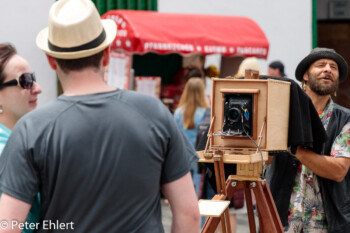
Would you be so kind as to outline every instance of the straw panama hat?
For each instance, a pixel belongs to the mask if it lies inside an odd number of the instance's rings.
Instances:
[[[98,12],[91,0],[59,0],[53,4],[49,12],[49,26],[40,31],[36,39],[37,46],[46,53],[55,58],[66,59],[75,59],[87,57],[95,54],[103,50],[111,44],[115,38],[117,30],[115,22],[113,20],[107,19],[101,20]]]

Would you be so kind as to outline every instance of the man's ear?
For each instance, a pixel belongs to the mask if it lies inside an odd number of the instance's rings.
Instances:
[[[57,64],[55,58],[54,58],[51,56],[47,54],[46,55],[47,59],[50,66],[53,70],[57,70]]]
[[[108,47],[104,49],[103,54],[102,63],[103,67],[104,67],[108,66],[110,58],[110,46],[108,46]]]
[[[308,73],[309,72],[305,72],[303,76],[303,80],[308,81],[309,76]]]

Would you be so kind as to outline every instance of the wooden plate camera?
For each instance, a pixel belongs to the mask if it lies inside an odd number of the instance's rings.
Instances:
[[[247,69],[245,79],[213,79],[211,118],[207,144],[205,150],[197,152],[200,158],[199,162],[214,164],[217,193],[212,200],[213,204],[232,198],[234,190],[242,187],[245,191],[250,231],[256,232],[253,209],[251,190],[255,194],[259,219],[260,232],[274,232],[282,233],[283,229],[268,186],[263,177],[263,166],[268,158],[268,151],[280,151],[287,150],[289,115],[290,91],[290,83],[273,79],[258,79],[258,72]],[[221,220],[223,232],[231,232],[227,205],[217,204],[219,217],[205,207],[209,206],[206,202],[200,201],[200,209],[202,216],[209,216],[203,228],[202,233],[214,232]],[[224,164],[236,164],[236,173],[228,174],[228,180],[225,179]]]

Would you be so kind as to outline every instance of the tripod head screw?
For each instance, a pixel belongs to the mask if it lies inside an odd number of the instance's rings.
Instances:
[[[237,182],[232,182],[231,185],[233,187],[235,187],[237,184]]]

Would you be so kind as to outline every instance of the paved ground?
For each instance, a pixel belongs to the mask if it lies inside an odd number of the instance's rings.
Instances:
[[[169,233],[171,232],[170,229],[172,217],[171,212],[169,206],[166,205],[162,199],[162,219],[164,227],[165,233]],[[237,215],[237,226],[236,233],[249,233],[249,227],[248,218],[247,214],[241,214]],[[256,222],[257,224],[257,220],[256,218]]]

